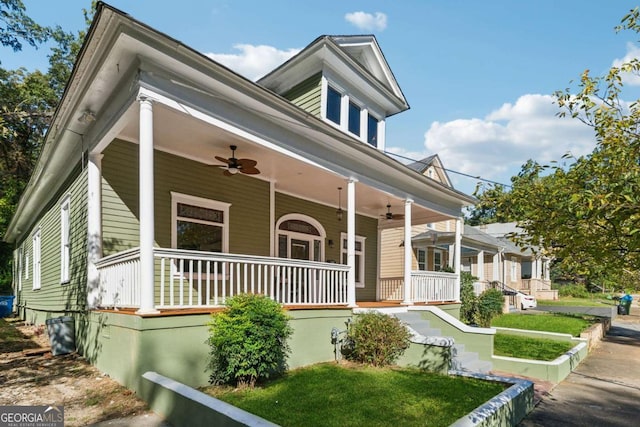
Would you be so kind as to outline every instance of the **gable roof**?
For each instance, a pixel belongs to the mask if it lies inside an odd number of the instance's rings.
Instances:
[[[257,83],[279,94],[283,94],[297,84],[319,72],[332,71],[337,75],[343,76],[360,91],[373,99],[380,106],[384,108],[387,117],[409,109],[409,105],[378,44],[374,35],[356,35],[352,36],[342,35],[323,35],[314,40],[297,54],[258,80]]]
[[[435,170],[440,182],[449,187],[453,189],[453,185],[442,162],[437,154],[432,155],[424,158],[408,165],[407,166],[412,169],[419,173],[424,175],[427,170],[432,166]]]

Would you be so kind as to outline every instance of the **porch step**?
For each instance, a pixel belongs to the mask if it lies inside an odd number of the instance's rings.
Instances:
[[[441,336],[441,329],[431,328],[428,320],[422,318],[420,314],[416,312],[407,312],[405,313],[396,313],[395,315],[398,319],[407,324],[414,330],[421,335],[426,337],[433,336]]]
[[[464,344],[455,344],[452,349],[452,369],[455,370],[472,372],[485,373],[489,372],[492,368],[492,364],[490,362],[479,360],[477,352],[468,352],[464,351]]]

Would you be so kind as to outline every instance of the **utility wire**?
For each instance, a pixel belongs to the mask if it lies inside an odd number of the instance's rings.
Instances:
[[[428,166],[432,166],[435,168],[439,168],[447,172],[448,172],[464,176],[465,177],[472,178],[481,181],[505,187],[511,188],[511,185],[506,184],[476,176],[453,170],[438,166],[434,164],[430,164],[422,161],[423,160],[418,160],[411,158],[395,153],[390,152],[385,150],[384,153],[389,155],[394,156],[417,163],[425,164],[423,165]]]

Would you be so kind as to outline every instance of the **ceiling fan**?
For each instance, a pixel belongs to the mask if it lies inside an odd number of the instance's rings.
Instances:
[[[396,220],[400,220],[404,219],[405,215],[403,214],[395,214],[391,212],[391,205],[387,203],[386,208],[387,206],[387,212],[383,215],[381,215],[381,217],[389,221]]]
[[[239,159],[235,157],[235,151],[238,147],[234,145],[230,145],[230,148],[232,151],[231,157],[225,158],[218,156],[214,156],[217,160],[226,164],[226,166],[219,166],[224,169],[225,169],[223,173],[226,176],[233,176],[239,172],[244,174],[253,175],[261,173],[255,166],[257,165],[257,161],[250,159],[245,159],[243,158]]]

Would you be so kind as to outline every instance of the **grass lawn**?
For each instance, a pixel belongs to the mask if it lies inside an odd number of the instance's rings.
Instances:
[[[504,390],[504,384],[487,382],[474,379],[453,377],[428,373],[415,369],[391,368],[384,369],[361,366],[345,367],[331,362],[290,371],[286,376],[253,390],[235,390],[228,387],[208,387],[204,391],[222,400],[283,426],[408,426],[447,426]]]
[[[616,302],[612,300],[608,300],[598,294],[598,297],[590,298],[562,297],[557,300],[538,300],[538,305],[542,306],[546,305],[551,306],[586,306],[601,307],[607,305],[611,306],[616,304]]]
[[[572,334],[572,336],[579,336],[581,332],[595,322],[595,318],[590,316],[559,313],[537,314],[525,314],[509,313],[498,316],[492,320],[491,326],[530,330]]]
[[[494,354],[500,356],[504,356],[535,360],[552,361],[572,348],[575,344],[570,342],[517,336],[498,332],[494,338]]]

